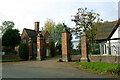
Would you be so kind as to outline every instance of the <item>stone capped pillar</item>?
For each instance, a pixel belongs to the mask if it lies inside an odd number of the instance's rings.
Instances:
[[[81,51],[82,55],[80,61],[83,62],[88,62],[88,57],[87,50],[87,46],[86,35],[84,31],[83,34],[81,36]]]
[[[37,58],[35,59],[39,60],[43,60],[44,59],[43,54],[43,48],[44,40],[42,34],[40,34],[42,33],[38,34],[37,39]]]
[[[29,54],[29,61],[32,57],[32,39],[30,37],[28,42]]]
[[[71,60],[70,55],[70,53],[69,46],[70,48],[69,43],[69,32],[64,29],[64,31],[62,33],[62,60],[67,62]]]

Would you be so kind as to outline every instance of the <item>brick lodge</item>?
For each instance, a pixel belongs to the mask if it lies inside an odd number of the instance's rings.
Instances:
[[[36,59],[37,56],[38,58],[38,54],[37,54],[41,49],[39,45],[40,45],[40,40],[38,40],[38,37],[42,37],[42,43],[43,43],[45,44],[41,46],[44,46],[41,48],[43,48],[41,52],[44,57],[46,57],[50,56],[50,52],[49,48],[46,47],[46,44],[48,44],[50,39],[49,38],[50,35],[48,31],[39,31],[39,22],[35,22],[34,30],[24,28],[23,31],[21,35],[21,42],[26,43],[28,45],[29,55],[29,59]],[[19,45],[15,47],[15,50],[18,52]]]

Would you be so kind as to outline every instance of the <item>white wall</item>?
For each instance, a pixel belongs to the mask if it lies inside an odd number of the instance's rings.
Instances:
[[[116,38],[120,38],[120,25],[115,32],[110,39]],[[120,41],[120,40],[111,40],[110,42],[116,42]],[[109,42],[108,40],[107,43],[109,43]]]
[[[120,54],[120,49],[119,51],[120,47],[120,42],[119,44],[120,40],[112,40],[110,41],[111,47],[111,54],[113,55]],[[114,38],[120,38],[120,26],[119,26],[111,38],[111,39]],[[106,46],[109,46],[109,42],[108,40]],[[108,54],[110,52],[106,53]],[[108,51],[108,49],[106,50]]]
[[[118,36],[120,39],[120,24],[119,26]],[[120,41],[120,40],[118,41],[119,43]]]

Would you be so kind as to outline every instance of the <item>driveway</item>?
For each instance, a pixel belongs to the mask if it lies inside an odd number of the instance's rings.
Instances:
[[[69,64],[61,62],[57,62],[58,58],[54,58],[50,59],[42,61],[29,61],[17,62],[13,62],[3,63],[2,66],[2,77],[5,78],[109,78],[109,77],[101,75],[93,74],[86,72],[76,68],[73,66],[72,66]]]

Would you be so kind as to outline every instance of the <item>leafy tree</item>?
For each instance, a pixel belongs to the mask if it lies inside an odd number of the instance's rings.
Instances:
[[[72,33],[70,31],[70,28],[68,28],[66,29],[70,32],[69,36],[70,36],[69,39],[70,50],[74,49],[73,48],[73,44],[71,40],[74,39],[72,37]]]
[[[3,46],[2,47],[2,51],[5,52],[6,55],[11,54],[11,51],[13,53],[11,49],[11,47]]]
[[[84,8],[79,8],[78,11],[74,17],[75,18],[71,20],[74,21],[76,23],[76,27],[73,28],[73,30],[78,38],[79,37],[80,37],[82,33],[86,34],[87,36],[86,35],[87,39],[87,43],[90,43],[88,45],[88,47],[89,45],[93,52],[93,46],[95,45],[93,45],[95,41],[95,37],[96,33],[95,34],[96,30],[96,23],[100,23],[98,22],[102,21],[102,18],[101,20],[99,16],[101,15],[97,13],[96,13],[91,10],[92,11],[88,11],[87,8],[83,9]]]
[[[79,42],[79,44],[75,47],[78,48],[79,51],[81,51],[81,42]]]
[[[55,42],[57,42],[59,46],[60,43],[61,45],[61,34],[63,30],[64,26],[60,23],[56,25],[55,28],[54,32],[55,34]]]
[[[93,54],[96,47],[94,46],[96,46],[95,42],[96,44],[95,36],[96,38],[96,33],[98,25],[98,23],[95,23],[93,27],[89,30],[86,32],[87,36],[87,42],[88,48],[88,52],[92,54],[92,52]]]
[[[7,29],[5,33],[3,34],[2,39],[2,45],[5,46],[13,48],[11,49],[14,50],[14,47],[19,44],[21,39],[20,35],[19,30],[15,29]]]
[[[50,36],[53,31],[55,26],[55,22],[52,21],[54,20],[48,19],[47,20],[45,23],[43,28],[41,29],[43,30],[47,30],[50,34]]]
[[[4,21],[3,23],[2,21],[2,26],[0,26],[1,35],[3,35],[7,29],[12,29],[14,26],[15,25],[13,21]]]
[[[98,48],[99,50],[99,45],[95,40],[97,29],[97,28],[99,25],[99,23],[95,23],[94,27],[89,31],[86,32],[87,36],[88,41],[87,39],[88,43],[87,41],[88,47],[88,53],[93,54],[91,53],[95,54],[99,52]],[[81,43],[80,41],[76,48],[78,48],[78,50],[81,50]]]
[[[55,27],[53,32],[52,33],[51,37],[53,38],[54,42],[58,43],[56,45],[56,49],[59,49],[59,55],[62,51],[61,50],[61,44],[62,46],[61,42],[62,44],[61,39],[61,34],[63,30],[64,26],[60,23],[58,23]]]
[[[20,58],[22,58],[24,60],[28,60],[29,54],[28,49],[28,45],[25,43],[21,43],[19,46],[19,54]]]

